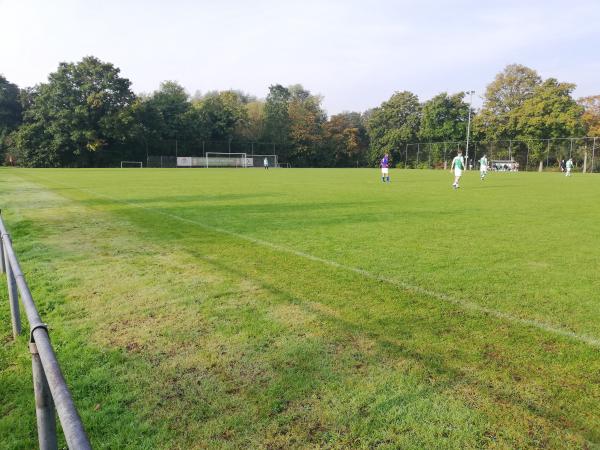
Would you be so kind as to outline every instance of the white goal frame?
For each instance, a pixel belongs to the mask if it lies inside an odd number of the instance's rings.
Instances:
[[[216,152],[205,152],[205,158],[206,168],[210,168],[209,159],[210,155],[221,156],[227,156],[228,158],[235,157],[237,159],[241,158],[243,162],[242,166],[221,166],[224,167],[233,167],[237,168],[240,167],[247,168],[247,153],[238,153]]]
[[[122,168],[124,168],[124,164],[132,164],[136,166],[136,168],[139,164],[139,168],[143,168],[143,162],[141,161],[121,161],[120,166]]]

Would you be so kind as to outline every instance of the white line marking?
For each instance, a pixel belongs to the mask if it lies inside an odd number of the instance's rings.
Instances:
[[[170,213],[146,207],[135,203],[122,200],[91,190],[44,178],[36,177],[51,183],[56,183],[82,192],[86,192],[97,197],[103,197],[109,200],[165,216],[173,219],[192,224],[211,231],[227,235],[275,250],[290,254],[327,265],[334,268],[351,272],[358,274],[368,279],[389,284],[406,291],[410,291],[430,297],[438,300],[456,305],[465,310],[476,312],[514,323],[539,329],[552,334],[572,339],[596,348],[600,348],[600,339],[589,335],[581,334],[543,322],[532,319],[523,318],[469,301],[397,280],[374,274],[363,269],[346,265],[274,243],[203,223],[195,220],[189,219]]]

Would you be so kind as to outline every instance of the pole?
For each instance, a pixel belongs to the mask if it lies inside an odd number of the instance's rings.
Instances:
[[[595,172],[594,171],[594,165],[595,151],[596,141],[596,137],[594,137],[593,140],[592,154],[591,167],[591,173]]]
[[[431,143],[429,143],[429,147],[428,160],[428,168],[431,168]]]
[[[420,143],[417,143],[417,155],[416,164],[416,168],[418,168],[419,162],[420,145]]]
[[[6,269],[8,293],[11,315],[11,319],[13,334],[13,338],[16,339],[21,333],[21,325],[20,312],[18,298],[18,294],[16,282],[13,269],[12,268],[5,248],[4,246],[3,258],[5,262],[4,264]],[[6,239],[8,246],[10,241],[10,235],[4,234],[2,240]]]
[[[447,168],[447,161],[446,157],[447,151],[447,144],[448,143],[444,142],[444,170],[448,169]]]
[[[0,271],[1,273],[5,273],[6,272],[5,265],[5,260],[4,249],[2,239],[0,239]]]
[[[550,167],[549,166],[549,159],[550,143],[550,139],[548,139],[547,146],[547,157],[546,168]]]
[[[570,150],[569,157],[571,160],[572,156],[573,144],[573,139],[570,139]]]
[[[35,400],[39,448],[43,450],[57,450],[56,420],[53,401],[46,376],[35,343],[29,343],[32,360],[32,370]]]
[[[405,169],[407,169],[407,165],[408,149],[408,144],[407,142],[405,149]]]
[[[527,142],[527,151],[526,162],[525,171],[528,171],[529,152],[530,152],[529,142]]]
[[[467,167],[464,169],[468,169],[468,159],[469,143],[470,132],[471,118],[471,114],[472,96],[474,92],[475,91],[469,91],[470,97],[468,116],[468,123],[466,141],[466,152],[465,158],[467,162],[466,161],[466,165]]]

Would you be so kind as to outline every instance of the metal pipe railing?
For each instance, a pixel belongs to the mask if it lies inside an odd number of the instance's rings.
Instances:
[[[21,333],[21,322],[18,303],[19,293],[30,327],[30,352],[32,356],[32,369],[36,409],[39,449],[48,450],[57,449],[57,441],[55,411],[57,412],[67,444],[70,449],[91,449],[89,441],[50,342],[47,325],[43,323],[37,309],[13,248],[11,239],[0,214],[0,230],[3,255],[1,268],[6,271],[13,333],[14,338]]]

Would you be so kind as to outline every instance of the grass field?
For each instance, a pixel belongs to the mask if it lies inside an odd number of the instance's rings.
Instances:
[[[600,448],[600,177],[577,174],[569,180],[556,173],[491,174],[485,182],[468,172],[459,191],[452,191],[450,172],[392,170],[392,184],[383,185],[374,169],[232,170],[119,169],[59,170],[0,170],[0,206],[43,318],[50,324],[53,343],[95,448]],[[26,449],[36,445],[35,420],[26,337],[12,343],[4,283],[0,315],[0,447]]]

